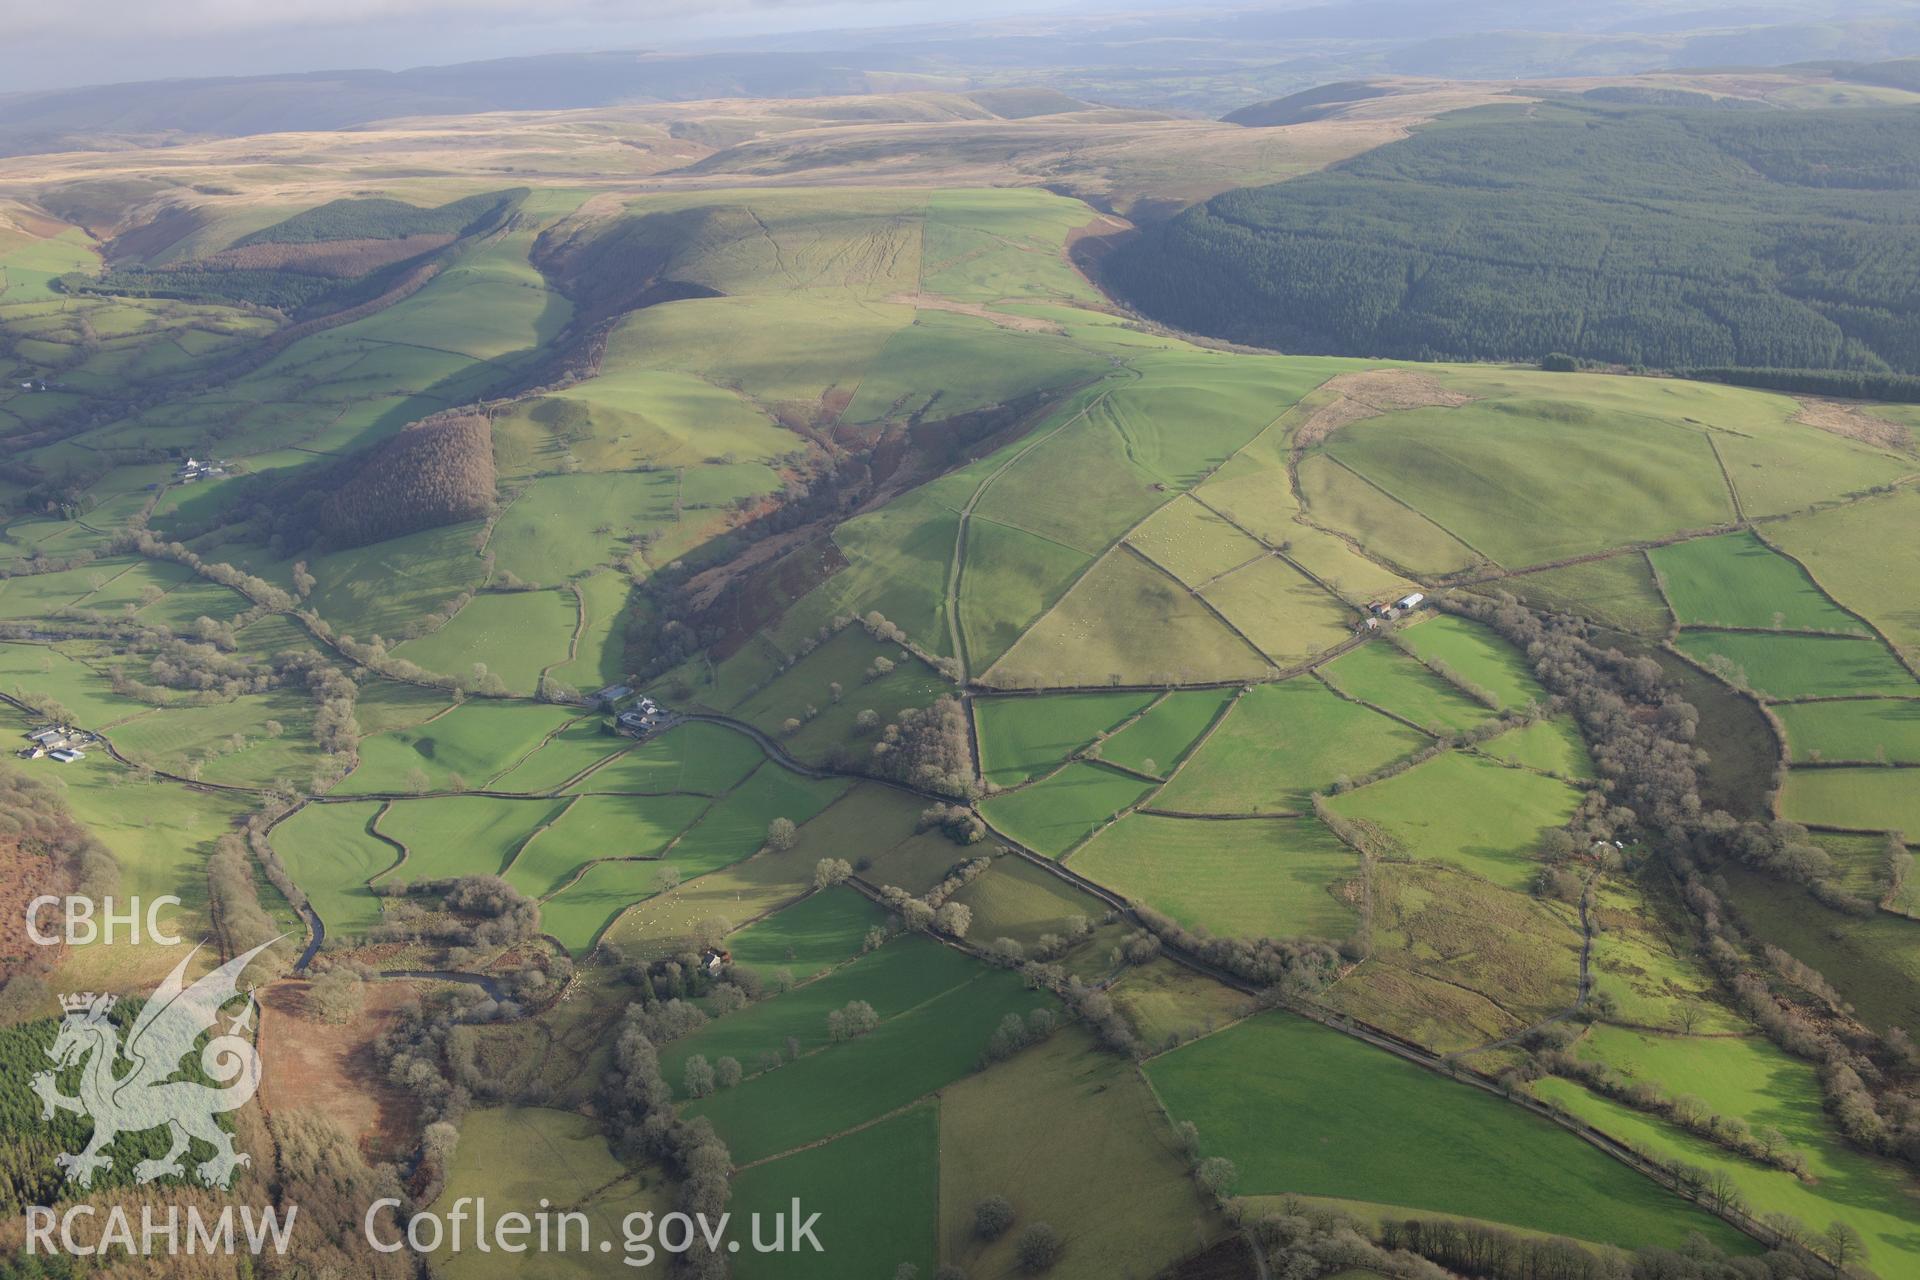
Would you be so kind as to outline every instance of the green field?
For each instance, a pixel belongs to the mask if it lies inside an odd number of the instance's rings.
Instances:
[[[1249,563],[1208,584],[1200,594],[1277,666],[1288,667],[1329,649],[1350,637],[1356,613],[1301,572],[1276,556],[1267,556]]]
[[[952,898],[972,911],[970,937],[982,943],[1008,937],[1025,947],[1032,947],[1045,933],[1064,935],[1075,916],[1092,922],[1104,914],[1104,903],[1060,877],[1018,856],[997,858],[989,872],[972,880]]]
[[[1579,614],[1608,626],[1645,635],[1663,635],[1672,624],[1672,616],[1643,554],[1634,552],[1501,579],[1498,586],[1535,609]]]
[[[1155,808],[1181,812],[1237,814],[1308,811],[1311,795],[1345,778],[1362,775],[1418,750],[1427,742],[1418,732],[1336,694],[1312,677],[1298,677],[1280,683],[1254,686],[1237,701],[1221,724],[1152,802]]]
[[[478,795],[397,800],[379,818],[378,831],[407,847],[406,859],[384,879],[412,881],[474,875],[503,876],[521,846],[537,831],[555,821],[566,807],[566,801],[503,799]]]
[[[1498,758],[1568,779],[1591,779],[1594,775],[1594,767],[1586,745],[1577,728],[1570,720],[1556,718],[1539,720],[1501,734],[1481,744],[1480,750]]]
[[[893,941],[814,980],[711,1021],[698,1030],[660,1047],[661,1072],[682,1099],[685,1062],[696,1053],[715,1063],[721,1057],[734,1057],[750,1074],[758,1071],[762,1057],[785,1058],[789,1037],[799,1042],[803,1054],[830,1046],[826,1015],[857,999],[870,1003],[883,1020],[899,1016],[980,976],[979,965],[962,953],[921,936],[910,935]]]
[[[1805,564],[1821,587],[1841,604],[1872,621],[1894,643],[1910,654],[1920,651],[1920,608],[1911,591],[1887,589],[1889,583],[1910,583],[1920,579],[1920,547],[1909,533],[1920,519],[1920,493],[1907,486],[1875,500],[1860,502],[1793,519],[1769,529],[1770,539]]]
[[[1097,764],[1078,762],[1068,765],[1039,783],[991,797],[979,807],[988,820],[1010,837],[1045,855],[1059,857],[1120,811],[1142,800],[1152,789],[1152,784]]]
[[[458,704],[442,715],[364,739],[360,745],[360,765],[336,789],[342,795],[478,786],[518,764],[578,714],[556,706],[478,699]]]
[[[765,842],[769,825],[778,817],[805,824],[845,792],[849,784],[841,778],[809,779],[768,761],[721,798],[673,847],[670,858],[685,876],[697,875],[753,854]]]
[[[294,813],[272,830],[270,841],[296,883],[302,887],[333,939],[364,933],[382,921],[381,901],[366,888],[368,881],[392,867],[399,857],[397,849],[372,835],[367,828],[381,808],[379,801],[347,804],[308,804]]]
[[[608,571],[591,575],[573,584],[583,601],[585,615],[576,644],[576,656],[551,670],[551,677],[588,693],[622,680],[626,672],[625,647],[621,626],[640,606],[631,593],[631,580],[622,572]]]
[[[1057,334],[1007,331],[986,318],[933,310],[919,310],[911,324],[894,331],[874,359],[844,415],[846,421],[860,423],[903,420],[917,415],[930,422],[1001,403],[1038,389],[1061,387],[1097,376],[1106,371],[1097,355]]]
[[[1198,1194],[1170,1143],[1167,1121],[1143,1079],[1120,1060],[1095,1048],[1084,1033],[1069,1027],[1043,1044],[943,1090],[940,1102],[940,1185],[942,1258],[973,1276],[1014,1275],[1016,1239],[1023,1224],[1046,1221],[1059,1227],[1070,1241],[1060,1260],[1047,1274],[1065,1280],[1108,1280],[1130,1274],[1150,1274],[1192,1248],[1205,1225]],[[997,1242],[982,1242],[971,1230],[973,1206],[989,1195],[1005,1196],[1015,1207],[1016,1228]],[[1014,1133],[1053,1135],[1046,1141],[1008,1141]]]
[[[1706,1038],[1659,1036],[1600,1026],[1579,1044],[1579,1056],[1611,1066],[1631,1080],[1653,1083],[1669,1096],[1700,1098],[1715,1113],[1745,1120],[1755,1132],[1777,1128],[1789,1147],[1806,1155],[1809,1176],[1804,1179],[1739,1158],[1663,1123],[1597,1100],[1562,1081],[1542,1082],[1538,1090],[1635,1145],[1728,1172],[1755,1213],[1784,1212],[1819,1231],[1836,1219],[1853,1224],[1868,1242],[1870,1262],[1899,1265],[1911,1233],[1913,1190],[1898,1166],[1860,1152],[1840,1138],[1825,1115],[1815,1067],[1793,1059],[1758,1036]]]
[[[530,897],[543,898],[567,886],[583,864],[600,860],[656,859],[669,841],[698,819],[710,804],[704,797],[689,795],[646,797],[586,795],[561,804],[545,827],[519,849],[504,877]],[[650,883],[652,870],[648,867],[646,883]]]
[[[1410,626],[1400,633],[1408,648],[1426,664],[1445,666],[1466,683],[1491,693],[1501,709],[1521,707],[1547,699],[1522,656],[1481,625],[1453,615],[1439,615]]]
[[[845,628],[764,686],[731,707],[730,713],[781,739],[790,751],[805,761],[824,759],[836,748],[870,750],[854,733],[854,720],[860,710],[873,709],[884,724],[893,721],[904,708],[925,706],[951,688],[944,679],[898,645],[874,640],[859,625]],[[892,671],[869,680],[866,675],[877,657],[895,664]],[[784,726],[790,718],[801,722],[799,729],[790,731]],[[842,691],[836,701],[833,688],[837,683]]]
[[[1729,1248],[1741,1238],[1722,1224],[1551,1124],[1471,1087],[1455,1084],[1335,1032],[1284,1014],[1267,1013],[1155,1059],[1145,1070],[1173,1117],[1196,1124],[1206,1153],[1226,1156],[1237,1165],[1241,1194],[1307,1193],[1456,1214],[1630,1247],[1659,1243],[1674,1248],[1693,1230]]]
[[[621,539],[663,529],[676,521],[680,481],[677,471],[595,473],[546,477],[533,481],[506,508],[496,523],[487,549],[495,555],[496,571],[511,573],[523,581],[550,585],[614,562],[625,550]]]
[[[397,647],[393,653],[430,671],[464,680],[488,673],[499,678],[510,691],[523,694],[534,692],[543,671],[549,666],[566,661],[579,616],[572,594],[554,590],[479,594],[437,631]]]
[[[309,560],[309,567],[318,581],[310,599],[311,606],[335,628],[366,642],[376,635],[392,637],[459,594],[477,588],[484,578],[484,565],[475,552],[478,524],[464,524],[429,530],[357,548],[329,553]],[[249,571],[278,582],[279,574],[264,564],[251,566]]]
[[[1005,1014],[1053,1004],[1050,996],[1026,990],[1017,974],[991,970],[883,1023],[876,1030],[855,1040],[828,1047],[686,1108],[689,1113],[709,1117],[739,1163],[781,1153],[882,1115],[966,1075],[976,1064],[994,1028]]]
[[[1170,693],[1154,704],[1139,720],[1100,744],[1098,754],[1101,759],[1156,776],[1168,776],[1227,706],[1230,695],[1218,690],[1196,690]]]
[[[114,726],[112,737],[116,747],[127,757],[162,771],[199,776],[206,781],[239,785],[265,785],[280,779],[303,782],[311,778],[322,757],[310,738],[312,703],[300,693],[281,692],[263,695],[245,695],[228,702],[165,707]]]
[[[698,721],[680,725],[621,754],[568,789],[574,792],[659,794],[678,790],[716,796],[733,788],[766,759],[753,739],[736,730]]]
[[[1105,831],[1071,858],[1074,870],[1137,901],[1168,914],[1190,929],[1203,929],[1217,936],[1342,938],[1351,933],[1357,917],[1345,894],[1361,871],[1360,858],[1313,818],[1211,821],[1134,814]]]
[[[736,968],[751,969],[765,978],[783,970],[802,981],[859,955],[866,931],[885,919],[882,909],[862,893],[843,887],[814,894],[729,936],[728,945]]]
[[[749,1280],[754,1277],[835,1280],[851,1275],[888,1276],[903,1264],[930,1275],[935,1261],[942,1155],[940,1104],[928,1103],[813,1148],[738,1172],[729,1208],[743,1225],[756,1212],[766,1223],[788,1214],[795,1200],[822,1216],[816,1233],[821,1251],[761,1255],[744,1246],[734,1256],[736,1274]]]
[[[1920,686],[1880,640],[1741,632],[1685,631],[1674,641],[1680,650],[1736,684],[1775,699],[1875,695],[1912,696],[1920,693]]]
[[[1439,734],[1461,731],[1485,722],[1493,713],[1464,694],[1391,645],[1378,642],[1363,645],[1327,664],[1321,671],[1328,681],[1341,691]]]
[[[651,861],[603,861],[594,864],[541,906],[542,931],[558,939],[576,957],[589,951],[623,910],[658,893],[659,864]]]
[[[1849,700],[1776,705],[1775,710],[1785,728],[1792,760],[1796,763],[1812,761],[1884,763],[1920,763],[1920,698],[1893,700]]]
[[[976,514],[967,524],[965,559],[959,590],[959,625],[969,663],[978,669],[990,669],[1056,604],[1095,562],[1079,549]]]
[[[594,1122],[583,1116],[550,1108],[509,1107],[476,1109],[463,1118],[459,1144],[445,1190],[429,1211],[444,1215],[462,1198],[485,1199],[489,1215],[518,1213],[533,1217],[545,1206],[585,1213],[591,1225],[592,1241],[584,1252],[576,1242],[568,1251],[551,1250],[540,1254],[542,1274],[561,1280],[582,1280],[607,1273],[606,1255],[597,1252],[598,1240],[622,1247],[625,1218],[634,1213],[665,1214],[673,1205],[671,1188],[659,1174],[635,1173],[615,1158]],[[505,1280],[525,1273],[525,1254],[478,1250],[469,1231],[466,1248],[456,1255],[447,1250],[433,1257],[435,1269],[453,1280]],[[657,1260],[651,1268],[621,1268],[636,1275],[663,1275],[665,1267]],[[396,1229],[390,1218],[382,1223],[382,1231]]]
[[[1310,454],[1302,459],[1297,471],[1305,506],[1317,523],[1348,534],[1372,553],[1412,571],[1434,574],[1456,572],[1481,561],[1474,551],[1425,516],[1389,496],[1354,471],[1325,454]]]
[[[1886,767],[1790,769],[1779,802],[1783,816],[1805,824],[1862,830],[1897,831],[1920,834],[1920,771]]]
[[[610,732],[606,720],[599,715],[585,715],[561,729],[537,750],[491,782],[491,789],[539,794],[554,791],[629,747],[631,742]]]
[[[1545,832],[1560,826],[1574,813],[1579,793],[1561,782],[1521,769],[1505,767],[1463,752],[1447,752],[1403,773],[1333,798],[1330,803],[1339,815],[1376,824],[1400,842],[1409,857],[1460,867],[1499,885],[1517,889],[1526,887],[1539,865],[1534,849]]]
[[[76,717],[81,727],[98,730],[147,712],[147,705],[116,693],[108,676],[80,657],[53,646],[41,644],[0,644],[0,691],[14,698],[35,697],[50,698]]]
[[[1024,697],[982,698],[973,701],[983,776],[989,781],[1004,786],[1019,783],[1049,770],[1105,732],[1109,732],[1140,712],[1151,700],[1150,695],[1133,692]]]
[[[1103,684],[1123,676],[1132,681],[1174,684],[1255,677],[1272,669],[1263,656],[1229,629],[1180,584],[1130,552],[1116,551],[1103,558],[981,678],[992,687],[1086,686]]]
[[[1214,511],[1190,497],[1182,497],[1160,508],[1129,536],[1128,542],[1191,587],[1197,588],[1266,553],[1263,547]]]
[[[1654,548],[1647,552],[1681,625],[1868,633],[1860,621],[1834,605],[1798,565],[1771,550],[1748,532]]]
[[[1534,399],[1524,393],[1456,408],[1424,408],[1399,411],[1343,427],[1324,446],[1331,455],[1484,555],[1506,566],[1518,567],[1729,522],[1733,517],[1724,482],[1704,433],[1638,416],[1614,416],[1586,401]],[[1588,499],[1594,476],[1608,477],[1604,502]]]

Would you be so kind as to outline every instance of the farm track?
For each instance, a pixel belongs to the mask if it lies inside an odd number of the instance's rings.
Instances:
[[[968,528],[979,502],[995,481],[1031,452],[1085,418],[1111,394],[1103,392],[1076,414],[1027,443],[981,481],[957,515],[955,543],[947,577],[946,602],[950,641],[961,672],[962,684],[971,680],[972,662],[960,616],[960,600],[966,556]]]

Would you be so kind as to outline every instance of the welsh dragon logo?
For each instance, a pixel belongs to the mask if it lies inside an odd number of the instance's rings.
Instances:
[[[127,1033],[124,1045],[109,1015],[116,997],[91,994],[61,997],[65,1017],[48,1055],[55,1067],[34,1076],[30,1084],[43,1103],[43,1120],[62,1110],[93,1118],[93,1136],[81,1152],[58,1155],[57,1163],[74,1185],[86,1189],[97,1171],[113,1163],[103,1152],[119,1134],[169,1128],[173,1145],[163,1158],[140,1161],[133,1173],[138,1184],[186,1174],[183,1160],[193,1138],[213,1146],[215,1154],[198,1165],[197,1178],[208,1187],[229,1188],[236,1169],[252,1161],[216,1123],[215,1116],[243,1107],[255,1095],[262,1076],[258,1051],[245,1036],[257,1007],[249,989],[245,1007],[200,1051],[200,1067],[219,1087],[175,1079],[186,1056],[219,1018],[223,1006],[236,999],[238,976],[272,941],[238,956],[188,986],[184,981],[191,954],[155,989]],[[78,1098],[58,1093],[57,1073],[82,1062]]]

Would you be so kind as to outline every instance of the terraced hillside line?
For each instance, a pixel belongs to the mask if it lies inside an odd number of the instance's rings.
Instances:
[[[950,640],[960,671],[960,684],[971,683],[972,667],[964,630],[960,623],[960,594],[966,556],[968,528],[977,505],[997,479],[1036,448],[1085,418],[1097,407],[1105,402],[1110,393],[1103,392],[1077,413],[1050,430],[1035,437],[982,480],[957,514],[955,545],[949,568],[946,591],[946,608]]]
[[[1702,432],[1709,445],[1726,488],[1737,524],[1744,526],[1747,522],[1738,491],[1717,444],[1714,431]]]
[[[586,601],[578,583],[568,582],[567,588],[574,598],[576,605],[576,619],[574,628],[570,636],[566,657],[542,666],[536,684],[537,689],[544,688],[551,673],[556,667],[571,664],[578,659],[579,645],[588,621]]]
[[[1447,534],[1488,564],[1499,564],[1497,560],[1461,535],[1405,500],[1375,480],[1356,469],[1331,453],[1323,451],[1319,456],[1338,467],[1390,501]],[[1297,466],[1294,459],[1290,454],[1289,467]]]
[[[1259,440],[1297,408],[1297,404],[1270,422],[1247,441],[1211,467],[1187,488],[1174,492],[1172,497],[1144,514],[1087,564],[1062,593],[1060,600],[1064,600],[1067,593],[1118,548],[1133,552],[1152,568],[1171,579],[1179,589],[1198,600],[1202,606],[1252,649],[1274,674],[1265,679],[1284,679],[1319,662],[1329,660],[1353,646],[1351,641],[1345,641],[1322,654],[1312,656],[1305,664],[1283,669],[1195,589],[1187,584],[1131,543],[1131,538],[1154,517],[1183,495],[1193,498],[1237,528],[1242,527],[1197,497],[1197,490],[1255,441]],[[1176,687],[1182,689],[1228,687],[1245,682],[1245,677],[1233,680],[1207,681],[1170,685],[1165,682],[1137,686],[1122,684],[1112,684],[1096,687],[1109,690],[1134,688],[1170,690]],[[1242,529],[1260,545],[1267,548],[1298,570],[1335,600],[1343,604],[1348,603],[1315,575],[1307,571],[1264,539]],[[1096,686],[1048,686],[1040,689],[1024,690],[994,690],[994,692],[1024,692],[1031,693],[1091,690]],[[1042,613],[1012,644],[1016,645],[1057,607],[1061,601],[1056,601],[1054,606]],[[963,661],[961,681],[964,686],[973,684],[970,669]],[[957,611],[950,615],[957,619]],[[1095,407],[1090,403],[1088,411]]]
[[[1684,530],[1658,538],[1631,542],[1614,547],[1511,568],[1488,562],[1491,567],[1485,571],[1462,576],[1449,576],[1444,579],[1448,586],[1468,587],[1616,558],[1623,555],[1644,554],[1650,550],[1690,541],[1720,536],[1740,531],[1741,525],[1723,524],[1700,529]],[[1669,613],[1673,612],[1669,601]]]
[[[1171,582],[1181,591],[1193,599],[1238,638],[1271,670],[1278,670],[1278,664],[1212,602],[1196,590],[1187,586],[1177,575],[1128,541],[1123,541],[1117,545],[1123,550],[1130,553]]]

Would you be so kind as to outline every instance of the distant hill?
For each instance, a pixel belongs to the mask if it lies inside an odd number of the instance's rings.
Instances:
[[[1324,104],[1307,95],[1385,75],[1506,81],[1516,78],[1636,74],[1660,68],[1761,67],[1820,58],[1834,66],[1889,68],[1886,75],[1906,75],[1893,60],[1920,54],[1920,21],[1909,6],[1862,14],[1858,0],[1802,0],[1793,6],[1679,8],[1636,0],[1596,0],[1545,9],[1530,0],[1345,0],[1283,8],[1194,8],[952,20],[931,25],[770,34],[699,52],[617,51],[516,57],[392,71],[360,69],[114,84],[0,95],[0,155],[157,145],[172,140],[337,129],[393,118],[722,98],[784,99],[932,90],[973,94],[981,108],[1006,120],[1078,110],[1082,103],[1216,116],[1237,109],[1256,114],[1235,123],[1272,124]]]
[[[1835,78],[1860,83],[1920,92],[1920,58],[1904,58],[1880,62],[1840,64],[1832,68]]]
[[[156,141],[172,135],[232,136],[285,131],[333,130],[395,117],[501,111],[581,108],[639,101],[672,101],[727,97],[791,97],[861,93],[874,88],[866,71],[843,56],[804,52],[749,53],[670,57],[641,52],[603,52],[514,58],[398,71],[359,70],[122,84],[0,96],[0,155],[87,148],[105,140]],[[880,69],[897,60],[881,53],[866,60]]]
[[[1320,86],[1284,97],[1254,104],[1229,113],[1222,117],[1223,122],[1250,127],[1278,127],[1320,120],[1353,103],[1388,96],[1396,92],[1391,87],[1362,81],[1343,81]]]
[[[1920,371],[1920,108],[1785,112],[1602,107],[1570,103],[1463,111],[1333,169],[1269,187],[1227,193],[1175,217],[1111,256],[1108,282],[1145,313],[1188,330],[1292,351],[1428,359],[1534,359],[1552,352],[1657,368],[1722,367]]]

